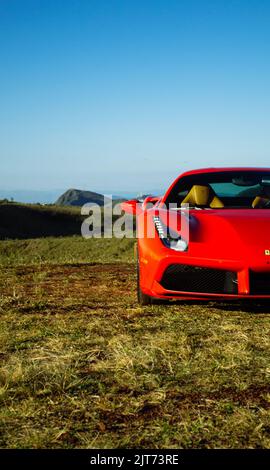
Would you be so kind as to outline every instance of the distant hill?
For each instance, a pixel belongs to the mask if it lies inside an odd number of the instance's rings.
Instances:
[[[55,203],[56,205],[65,206],[82,206],[86,203],[94,203],[100,206],[104,206],[104,204],[108,203],[110,199],[106,198],[104,200],[104,195],[95,192],[83,190],[76,189],[68,189],[65,193],[60,196]]]

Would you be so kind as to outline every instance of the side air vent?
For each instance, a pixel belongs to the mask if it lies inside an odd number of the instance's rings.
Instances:
[[[160,283],[162,287],[168,290],[188,292],[227,294],[238,294],[237,273],[229,271],[189,265],[177,264],[171,265],[165,270]]]

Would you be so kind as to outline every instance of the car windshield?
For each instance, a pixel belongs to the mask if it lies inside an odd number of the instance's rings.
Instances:
[[[181,177],[172,189],[166,201],[166,204],[175,204],[179,208],[184,204],[189,204],[189,206],[197,208],[213,208],[217,209],[230,208],[270,208],[270,172],[245,170],[241,171],[233,171],[213,172],[189,175]]]

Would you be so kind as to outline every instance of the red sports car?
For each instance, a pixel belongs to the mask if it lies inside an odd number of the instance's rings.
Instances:
[[[135,199],[122,204],[123,210],[137,215],[138,252],[138,301],[144,305],[152,303],[154,299],[189,299],[206,300],[245,299],[270,299],[270,168],[208,168],[186,172],[179,176],[161,198],[147,197],[142,203]]]

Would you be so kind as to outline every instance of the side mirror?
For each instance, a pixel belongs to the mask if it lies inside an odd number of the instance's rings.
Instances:
[[[141,212],[141,204],[137,199],[133,199],[133,200],[126,201],[121,203],[121,209],[128,214],[137,215]]]
[[[153,207],[160,199],[160,197],[148,196],[143,199],[144,200],[134,199],[121,203],[121,209],[125,212],[129,214],[138,215],[143,211]]]
[[[161,198],[154,196],[147,196],[144,200],[142,204],[142,210],[147,210],[148,208],[152,208],[159,200]]]

